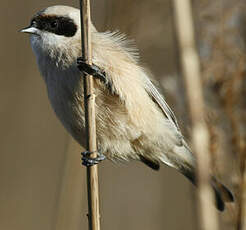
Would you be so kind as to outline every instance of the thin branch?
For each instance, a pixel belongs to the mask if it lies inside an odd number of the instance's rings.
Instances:
[[[93,158],[97,157],[96,129],[95,112],[95,97],[93,83],[93,77],[89,75],[84,77],[84,94],[85,116],[85,120],[87,139],[87,151],[94,153],[90,155]],[[97,165],[87,167],[87,178],[88,200],[88,214],[89,230],[100,230],[100,225],[99,202],[98,179],[98,172]],[[80,0],[81,27],[81,35],[82,55],[87,64],[92,64],[92,58],[91,35],[90,26],[91,22],[90,15],[90,0]]]
[[[209,148],[209,134],[204,119],[204,105],[202,88],[201,79],[199,58],[195,46],[195,42],[194,29],[192,17],[192,9],[190,0],[173,0],[174,4],[176,27],[181,55],[181,60],[186,89],[192,124],[192,139],[193,149],[196,154],[197,158],[198,194],[200,222],[201,229],[208,230],[218,230],[218,221],[216,216],[216,212],[213,206],[213,196],[210,185],[210,155],[208,150]]]

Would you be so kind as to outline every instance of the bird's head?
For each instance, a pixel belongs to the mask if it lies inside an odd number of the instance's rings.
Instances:
[[[80,54],[81,48],[81,43],[80,36],[81,38],[80,21],[80,11],[75,8],[67,6],[52,6],[47,8],[36,13],[32,18],[29,26],[21,30],[20,32],[26,33],[30,34],[31,45],[36,56],[40,56],[44,53],[53,59],[62,59],[64,62],[64,59],[76,58],[82,54]]]

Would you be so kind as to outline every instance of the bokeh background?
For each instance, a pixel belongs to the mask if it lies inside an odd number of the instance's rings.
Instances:
[[[78,7],[80,1],[34,0],[19,1],[15,0],[0,2],[0,26],[1,30],[0,43],[0,128],[0,229],[5,230],[72,230],[87,229],[87,208],[85,170],[80,164],[80,148],[70,137],[56,118],[48,100],[44,83],[41,78],[30,46],[28,36],[17,31],[28,25],[33,14],[41,9],[51,5],[68,5]],[[240,182],[240,160],[245,152],[246,97],[245,62],[245,2],[237,0],[196,0],[194,4],[194,15],[196,27],[197,45],[200,52],[206,103],[207,121],[209,125],[211,140],[210,148],[213,160],[213,167],[219,178],[237,194]],[[119,165],[105,161],[99,165],[102,229],[113,230],[133,229],[152,230],[185,230],[198,230],[194,188],[187,180],[173,169],[163,166],[159,172],[155,172],[140,163],[134,162]],[[184,88],[179,65],[179,53],[176,43],[172,4],[172,0],[123,0],[92,0],[92,18],[99,31],[112,30],[119,30],[135,40],[140,52],[142,64],[151,70],[161,89],[176,114],[185,136],[189,141],[190,125]],[[218,213],[222,229],[233,229],[237,218],[236,206],[230,205],[224,213]]]

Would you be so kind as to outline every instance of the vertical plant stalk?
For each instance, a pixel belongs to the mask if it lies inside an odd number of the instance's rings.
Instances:
[[[189,107],[192,125],[192,142],[193,150],[196,154],[197,162],[198,196],[198,206],[200,222],[200,228],[204,230],[218,230],[218,222],[216,212],[213,205],[213,196],[210,184],[210,172],[211,174],[210,165],[209,142],[209,134],[204,119],[204,106],[199,59],[198,54],[196,50],[195,43],[194,29],[192,15],[192,8],[190,0],[174,0],[174,13],[179,46],[181,57],[181,62],[188,100]]]
[[[97,155],[96,129],[95,110],[95,96],[93,84],[93,77],[89,75],[84,77],[84,96],[85,116],[85,120],[87,143],[87,151],[92,152],[91,157],[96,159]],[[87,179],[88,201],[88,214],[89,230],[100,230],[100,222],[99,205],[98,170],[97,165],[87,167]],[[92,64],[92,57],[91,36],[90,25],[91,21],[90,14],[90,0],[80,0],[81,31],[82,57],[86,60],[87,64]]]

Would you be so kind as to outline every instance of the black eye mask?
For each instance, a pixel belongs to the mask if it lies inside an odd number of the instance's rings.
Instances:
[[[67,37],[71,37],[74,36],[77,30],[77,26],[71,18],[59,16],[49,15],[38,15],[34,17],[31,22],[31,26],[39,29],[45,31],[53,33],[59,35]]]

